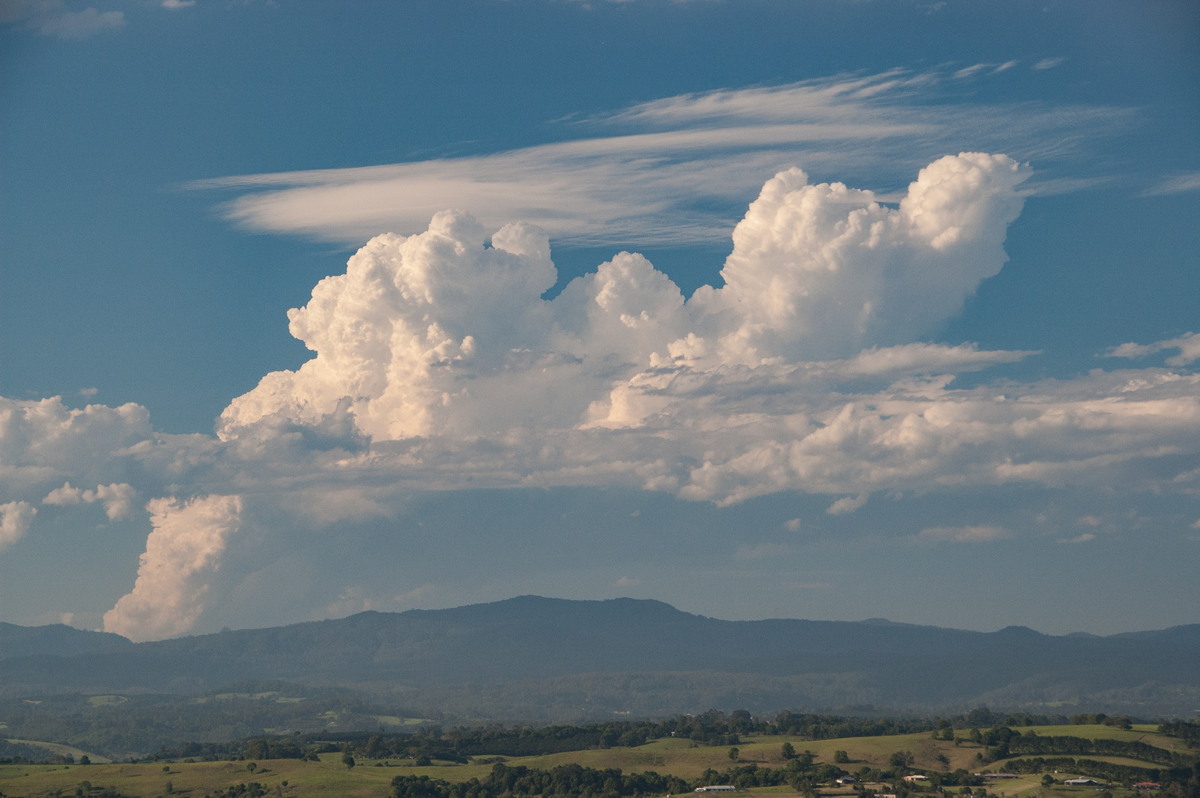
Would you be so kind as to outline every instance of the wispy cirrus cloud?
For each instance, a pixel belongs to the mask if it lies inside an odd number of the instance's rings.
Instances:
[[[872,181],[883,199],[902,187],[905,174],[938,156],[966,148],[1006,152],[1020,159],[1053,162],[1075,157],[1088,137],[1111,134],[1129,119],[1126,110],[1108,107],[1066,107],[1035,103],[993,105],[954,95],[967,82],[994,79],[1014,66],[990,63],[955,80],[945,72],[896,70],[870,75],[841,75],[777,86],[722,90],[670,97],[607,113],[559,121],[564,135],[593,135],[503,152],[365,167],[235,176],[192,182],[189,187],[238,193],[222,207],[226,217],[250,229],[354,244],[381,232],[415,233],[434,213],[448,207],[462,208],[493,229],[518,218],[546,229],[557,242],[584,245],[619,241],[638,246],[725,241],[745,202],[769,176],[786,167],[800,165],[811,174]],[[1097,178],[1081,175],[1045,184],[1046,192],[1071,191]]]
[[[1169,177],[1143,192],[1143,196],[1157,196],[1170,195],[1200,191],[1200,172],[1190,172]]]

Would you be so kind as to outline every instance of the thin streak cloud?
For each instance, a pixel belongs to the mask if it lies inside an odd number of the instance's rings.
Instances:
[[[188,188],[237,192],[223,207],[224,216],[254,231],[301,235],[350,245],[383,232],[418,233],[434,213],[449,207],[463,208],[491,229],[518,219],[544,228],[558,244],[595,245],[619,240],[633,246],[708,244],[723,242],[744,209],[744,202],[771,174],[796,165],[813,175],[872,181],[882,196],[901,187],[912,170],[948,152],[959,152],[964,142],[1042,163],[1078,157],[1088,138],[1121,128],[1129,114],[1122,109],[1099,107],[1052,107],[1031,103],[1007,106],[949,102],[943,73],[894,70],[874,75],[843,75],[781,86],[718,91],[665,98],[573,122],[569,130],[612,134],[550,143],[497,153],[364,167],[231,176],[192,182]],[[996,79],[996,65],[985,65],[976,80]],[[1050,184],[1046,190],[1057,194],[1073,187]],[[1000,115],[1009,122],[999,130],[993,120]],[[1026,191],[1039,194],[1041,187],[1033,182]]]

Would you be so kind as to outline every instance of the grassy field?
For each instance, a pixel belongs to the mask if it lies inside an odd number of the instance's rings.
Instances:
[[[85,781],[140,798],[174,795],[196,798],[242,783],[259,782],[278,795],[299,798],[334,796],[382,798],[388,794],[391,778],[405,773],[458,782],[487,776],[491,764],[439,764],[417,768],[400,761],[360,761],[352,770],[345,767],[339,754],[323,754],[320,762],[287,760],[70,765],[0,765],[0,795],[41,798],[57,793],[70,796]],[[973,772],[983,768],[976,756],[983,748],[971,743],[934,740],[928,732],[919,734],[813,741],[783,736],[742,739],[737,763],[729,758],[729,747],[696,746],[688,739],[663,738],[639,747],[579,751],[545,756],[505,758],[506,764],[548,769],[560,764],[573,763],[595,768],[618,768],[625,772],[654,771],[693,780],[710,768],[721,771],[734,765],[754,763],[762,767],[784,767],[782,743],[791,742],[797,752],[812,751],[818,763],[833,763],[835,750],[846,751],[851,761],[840,766],[853,774],[864,767],[887,767],[892,752],[911,751],[916,768],[945,771],[960,768]],[[988,795],[1010,798],[1095,798],[1097,788],[1056,786],[1043,789],[1040,774],[988,783]],[[1067,726],[1063,727],[1034,727],[1039,735],[1140,740],[1164,747],[1165,740],[1148,727],[1125,731],[1102,726]],[[787,798],[796,794],[787,788],[762,788],[763,798]],[[849,791],[821,790],[822,796],[853,795]],[[1128,764],[1152,766],[1135,760],[1113,759]],[[1076,774],[1059,773],[1059,781]],[[1126,792],[1115,789],[1114,796],[1121,798]]]

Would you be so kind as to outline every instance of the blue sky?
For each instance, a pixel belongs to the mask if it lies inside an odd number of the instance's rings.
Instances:
[[[1115,632],[1200,622],[1200,594],[1190,589],[1200,554],[1200,11],[1190,2],[839,2],[835,0],[308,2],[301,0],[0,0],[0,619],[25,625],[64,621],[144,639],[382,610],[451,606],[533,592],[572,598],[649,597],[716,618],[888,619],[988,630],[1019,623],[1049,632]]]

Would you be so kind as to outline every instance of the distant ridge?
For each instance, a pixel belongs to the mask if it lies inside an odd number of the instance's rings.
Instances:
[[[61,624],[32,627],[26,627],[0,622],[0,660],[31,656],[68,656],[133,645],[128,639],[115,634],[80,630]]]
[[[1017,625],[989,633],[896,623],[879,619],[856,622],[795,620],[727,621],[687,613],[659,601],[624,598],[590,602],[522,595],[507,600],[448,609],[361,613],[345,618],[136,644],[117,636],[53,627],[0,626],[0,698],[38,694],[152,692],[190,694],[252,679],[347,689],[423,707],[451,707],[457,712],[498,719],[531,717],[554,706],[564,713],[640,712],[646,714],[743,707],[755,711],[870,705],[917,712],[986,705],[996,708],[1134,712],[1142,716],[1187,715],[1200,703],[1200,625],[1108,636],[1051,636]]]

